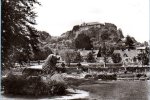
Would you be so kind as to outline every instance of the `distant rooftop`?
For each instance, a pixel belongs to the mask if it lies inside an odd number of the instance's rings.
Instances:
[[[140,50],[145,50],[146,47],[145,46],[143,47],[138,47],[135,49]]]
[[[82,23],[81,26],[90,25],[100,25],[102,23],[96,22],[90,22],[88,23]]]

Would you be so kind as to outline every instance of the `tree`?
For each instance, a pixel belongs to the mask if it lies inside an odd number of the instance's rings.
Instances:
[[[106,64],[108,57],[112,55],[114,51],[114,47],[111,45],[107,43],[106,45],[105,41],[100,47],[98,52],[97,57],[104,57],[105,67],[106,65]]]
[[[132,38],[128,35],[127,34],[125,45],[126,43],[126,45],[129,49],[133,49],[134,47],[134,42]]]
[[[36,24],[35,19],[36,15],[33,10],[33,8],[34,4],[38,4],[40,3],[36,1],[38,0],[2,0],[2,38],[2,59],[3,67],[10,67],[14,66],[12,64],[17,60],[18,56],[15,56],[20,53],[24,53],[23,55],[28,58],[29,58],[29,54],[31,53],[33,49],[37,49],[36,46],[38,42],[37,41],[37,31],[31,26]],[[37,42],[32,42],[35,41]]]
[[[40,48],[40,50],[35,53],[34,56],[32,60],[44,60],[51,54],[53,54],[52,50],[51,49],[51,48],[46,45],[45,46]]]
[[[113,45],[111,45],[108,43],[103,43],[99,49],[99,54],[100,52],[102,57],[107,56],[108,57],[112,55],[114,51],[114,49]]]
[[[100,33],[100,28],[96,27],[92,27],[88,30],[86,30],[87,35],[92,38],[98,37]]]
[[[105,42],[108,41],[116,41],[120,38],[118,33],[117,32],[117,28],[114,24],[108,23],[106,23],[104,27],[101,29],[101,35],[100,36],[103,42],[104,40]]]
[[[124,38],[124,36],[121,28],[120,27],[117,31],[118,34],[120,38]]]
[[[80,27],[79,25],[75,25],[72,30],[74,31],[78,31]]]
[[[137,59],[134,55],[133,60],[135,62],[137,62]]]
[[[67,49],[69,50],[64,50],[60,51],[60,54],[63,60],[65,60],[65,62],[66,62],[69,67],[70,65],[70,63],[78,63],[83,61],[83,59],[80,53],[80,52],[72,50],[71,50]]]
[[[91,42],[90,37],[89,37],[85,34],[84,33],[80,33],[80,35],[79,33],[76,39],[75,37],[75,47],[78,49],[83,49],[90,50],[94,47],[93,46]]]
[[[98,52],[97,57],[102,57],[101,53],[101,49],[103,48],[99,47],[99,51]]]
[[[103,41],[110,40],[109,34],[107,29],[103,29],[102,31],[101,38]]]
[[[120,63],[122,59],[120,55],[120,53],[113,53],[112,57],[111,57],[114,63]]]
[[[60,53],[61,56],[64,61],[65,59],[65,61],[69,67],[70,65],[70,64],[74,58],[74,51],[72,50],[67,49],[69,50],[62,50]]]
[[[77,52],[76,51],[75,56],[74,62],[75,62],[79,63],[83,61],[83,59],[80,53],[81,52]]]
[[[148,47],[147,46],[149,45],[147,41],[144,41],[144,46]]]
[[[145,48],[145,52],[148,56],[150,53],[150,48],[148,47]]]
[[[49,42],[51,38],[51,35],[48,33],[44,31],[39,31],[38,34],[39,34],[39,38],[41,42]]]
[[[138,55],[138,60],[142,62],[142,66],[145,65],[149,65],[149,56],[145,53],[141,53],[139,54]]]
[[[69,48],[73,47],[71,46],[73,45],[71,40],[65,40],[67,41],[63,40],[65,41],[65,45]]]
[[[142,63],[142,67],[144,65],[149,65],[149,56],[150,52],[148,47],[145,48],[145,52],[143,51],[142,53],[138,54],[138,57],[137,57],[139,61],[143,62]]]
[[[92,52],[89,52],[87,56],[86,61],[92,63],[97,61],[95,59]]]

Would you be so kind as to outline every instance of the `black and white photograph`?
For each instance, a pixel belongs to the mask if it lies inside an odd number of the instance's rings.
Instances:
[[[5,100],[150,100],[150,39],[149,31],[150,15],[149,10],[150,0],[1,0],[1,94],[0,99]]]

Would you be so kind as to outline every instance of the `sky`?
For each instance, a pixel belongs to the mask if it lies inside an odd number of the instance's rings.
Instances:
[[[84,22],[98,22],[103,23],[107,22],[115,24],[117,27],[122,29],[124,36],[130,35],[131,36],[135,37],[136,40],[140,42],[147,41],[149,41],[149,0],[37,0],[43,5],[39,6],[36,6],[35,11],[36,11],[38,16],[36,19],[37,23],[36,28],[39,30],[48,32],[50,35],[55,36],[59,36],[63,33],[72,29],[74,25],[79,25],[83,23]]]

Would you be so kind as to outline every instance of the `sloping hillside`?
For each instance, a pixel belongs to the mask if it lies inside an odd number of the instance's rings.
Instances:
[[[104,23],[104,24],[96,22],[93,22],[89,23],[84,23],[80,25],[75,25],[72,30],[68,31],[67,32],[62,34],[61,37],[65,40],[76,40],[80,34],[84,34],[89,37],[91,42],[94,47],[93,48],[99,47],[101,43],[103,43],[105,41],[112,43],[116,42],[121,39],[124,38],[123,34],[121,30],[122,29],[117,29],[117,26],[111,23]],[[87,41],[83,41],[81,42],[85,42]],[[81,43],[80,40],[79,42]]]
[[[69,30],[61,35],[62,36],[55,37],[51,36],[51,38],[46,38],[46,44],[48,44],[54,49],[84,49],[89,50],[94,49],[98,50],[101,45],[105,42],[106,42],[115,46],[121,47],[121,45],[125,42],[125,38],[124,38],[122,30],[115,25],[116,24],[108,23],[91,22],[89,23],[82,23],[81,25],[77,25],[73,26],[72,30]],[[135,44],[136,40],[132,37],[131,37]]]
[[[122,33],[121,29],[117,29],[117,26],[111,23],[106,23],[104,24],[96,22],[92,22],[90,23],[84,23],[80,25],[75,25],[72,30],[68,31],[67,32],[62,34],[61,36],[67,39],[72,39],[76,38],[78,34],[85,34],[91,38],[95,38],[97,40],[102,41],[106,39],[108,40],[109,39],[111,41],[118,41],[116,40],[124,37]],[[106,36],[108,37],[105,37]]]

